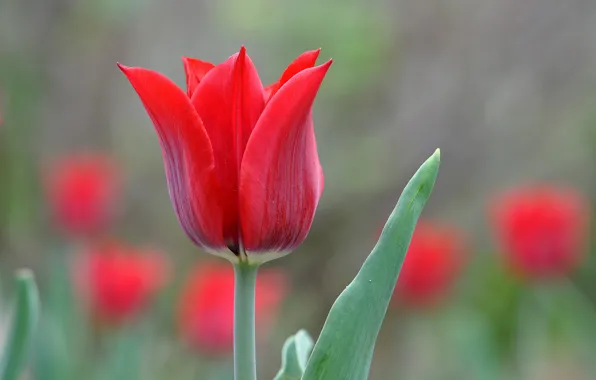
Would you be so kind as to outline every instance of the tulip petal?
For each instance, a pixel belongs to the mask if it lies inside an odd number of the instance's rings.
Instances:
[[[240,229],[238,219],[238,188],[240,164],[243,153],[249,137],[265,105],[263,88],[256,69],[243,47],[239,52],[207,73],[198,86],[191,100],[204,124],[213,148],[215,164],[215,171],[219,187],[218,197],[224,208],[223,232],[226,243],[232,252],[238,252]]]
[[[203,78],[209,71],[215,67],[212,63],[204,61],[194,58],[186,57],[182,57],[184,67],[186,76],[187,94],[190,99],[200,82]]]
[[[254,130],[248,143],[242,162],[240,184],[240,218],[244,243],[246,251],[255,253],[271,251],[284,252],[296,247],[307,236],[323,187],[323,177],[318,157],[312,118],[312,105],[322,81],[331,63],[330,61],[323,65],[301,71],[290,79],[276,94],[267,105]]]
[[[289,64],[285,71],[282,74],[278,81],[270,85],[265,88],[266,99],[270,99],[288,80],[299,72],[308,68],[312,68],[315,64],[320,52],[320,48],[316,50],[308,51],[302,54],[296,58],[293,62]]]
[[[213,174],[214,161],[212,147],[202,122],[187,96],[177,85],[161,74],[144,68],[134,68],[118,65],[137,92],[155,127],[161,144],[170,197],[181,225],[187,234],[197,245],[216,250],[224,247],[221,223],[221,210],[213,195],[218,191]]]

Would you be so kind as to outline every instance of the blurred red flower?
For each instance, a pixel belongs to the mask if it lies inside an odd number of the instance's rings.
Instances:
[[[106,323],[120,323],[138,314],[158,289],[164,285],[168,271],[164,257],[152,251],[139,250],[116,243],[108,243],[94,246],[81,254],[74,257],[73,274],[75,283],[79,293],[96,319]]]
[[[563,276],[579,265],[582,259],[587,236],[590,213],[590,205],[581,194],[574,190],[544,186],[540,187],[530,187],[513,190],[497,198],[491,206],[491,214],[495,235],[503,251],[506,262],[516,274],[526,278],[545,278]]]
[[[414,233],[402,268],[395,289],[396,298],[408,305],[416,307],[427,307],[434,306],[442,300],[451,290],[462,270],[466,257],[464,250],[464,239],[459,231],[454,228],[423,221],[419,221]]]
[[[115,207],[115,202],[119,187],[119,176],[115,166],[107,156],[99,154],[83,153],[65,157],[54,163],[46,174],[45,181],[47,197],[56,223],[69,234],[77,236],[93,235],[103,231],[111,222]]]
[[[277,82],[264,88],[251,59],[243,46],[239,52],[217,65],[191,58],[183,58],[187,81],[186,93],[165,76],[147,69],[119,66],[137,92],[156,128],[161,144],[170,196],[181,225],[192,242],[212,252],[237,262],[239,256],[247,256],[249,262],[263,262],[282,255],[297,247],[305,238],[310,228],[323,187],[323,174],[317,153],[312,114],[313,103],[331,62],[314,67],[319,51],[307,51],[289,65]]]
[[[216,355],[228,354],[233,346],[234,288],[234,272],[232,267],[223,263],[199,264],[191,274],[179,298],[178,317],[179,327],[182,338],[195,348],[205,353]],[[256,291],[255,316],[257,330],[264,329],[265,334],[270,328],[277,314],[281,302],[286,293],[286,279],[283,272],[275,269],[261,270],[257,278]]]

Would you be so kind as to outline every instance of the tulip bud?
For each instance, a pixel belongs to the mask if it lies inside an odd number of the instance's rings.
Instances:
[[[538,279],[559,277],[568,274],[580,264],[584,257],[588,223],[590,218],[590,206],[581,194],[571,189],[558,189],[553,187],[543,186],[544,187],[525,188],[513,190],[497,198],[491,206],[491,215],[494,228],[494,234],[502,250],[505,262],[514,273],[522,277]]]
[[[395,291],[397,299],[411,306],[422,307],[433,306],[440,302],[449,294],[460,274],[466,259],[464,252],[464,240],[459,231],[453,228],[423,221],[419,221],[414,233],[399,276]]]
[[[115,209],[115,202],[119,187],[119,179],[115,166],[108,157],[96,154],[80,154],[66,157],[53,164],[50,170],[45,174],[46,194],[53,215],[53,219],[62,230],[73,236],[82,236],[95,235],[104,231],[112,221]]]
[[[160,255],[151,251],[143,251],[116,243],[95,245],[74,258],[72,270],[76,287],[79,295],[87,306],[94,318],[102,322],[119,324],[137,315],[157,291],[164,285],[167,275],[166,260]]]

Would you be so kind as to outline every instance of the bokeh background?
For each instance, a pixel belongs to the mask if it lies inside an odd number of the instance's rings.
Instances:
[[[536,183],[574,188],[588,199],[587,213],[596,197],[596,110],[596,2],[589,0],[402,0],[392,1],[186,0],[171,2],[151,0],[4,0],[0,2],[0,271],[5,295],[1,312],[6,316],[10,308],[11,274],[16,267],[30,266],[37,274],[44,304],[44,314],[26,379],[166,379],[229,379],[230,355],[212,355],[187,347],[177,325],[178,295],[193,266],[213,259],[192,245],[179,227],[169,201],[158,140],[141,103],[115,63],[152,68],[184,85],[181,55],[221,62],[245,44],[265,84],[275,81],[289,62],[305,50],[322,48],[320,60],[335,59],[315,103],[314,118],[320,157],[326,176],[326,188],[308,239],[290,256],[267,265],[287,274],[287,289],[269,333],[259,349],[260,378],[272,378],[279,367],[283,340],[302,326],[316,337],[335,298],[354,276],[370,250],[406,182],[422,162],[439,146],[442,151],[442,171],[423,218],[456,228],[465,238],[469,259],[448,296],[439,305],[421,310],[400,304],[390,308],[378,342],[370,379],[593,379],[596,372],[596,264],[589,253],[594,229],[585,235],[586,253],[578,269],[554,281],[522,281],[504,267],[486,212],[493,198],[508,188]],[[87,244],[66,234],[54,219],[44,182],[54,161],[83,152],[100,152],[116,162],[121,182],[115,216],[102,237],[161,252],[168,259],[168,282],[138,315],[120,326],[104,327],[84,311],[71,275],[70,259]]]

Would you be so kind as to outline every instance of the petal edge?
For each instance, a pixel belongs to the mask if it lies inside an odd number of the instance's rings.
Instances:
[[[308,51],[303,53],[294,60],[288,66],[284,71],[281,76],[279,80],[273,83],[265,88],[266,99],[270,100],[277,91],[290,79],[299,72],[308,68],[312,68],[315,64],[318,57],[321,49],[320,48],[316,50]]]
[[[209,62],[200,60],[195,58],[187,57],[182,57],[186,78],[187,94],[190,99],[200,82],[203,78],[209,71],[215,67],[215,65]]]
[[[242,163],[240,176],[240,217],[243,236],[246,251],[250,253],[283,252],[293,249],[304,240],[310,228],[323,187],[322,172],[318,157],[312,117],[312,105],[332,60],[323,65],[303,70],[291,78],[268,103],[249,140]]]

